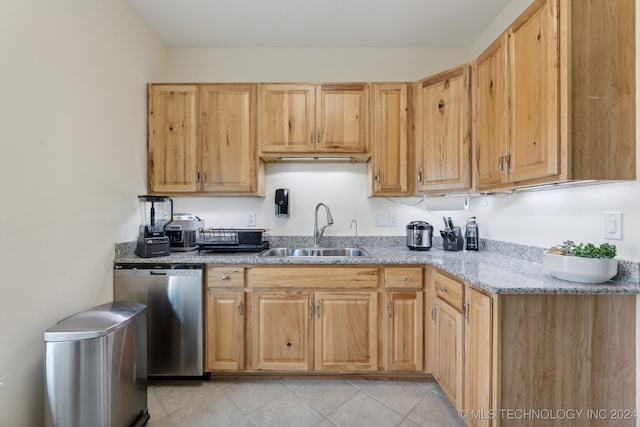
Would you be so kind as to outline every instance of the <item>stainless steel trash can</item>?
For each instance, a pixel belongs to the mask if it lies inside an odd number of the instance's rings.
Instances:
[[[110,427],[141,426],[149,420],[147,401],[147,332],[146,305],[134,302],[118,301],[97,306],[64,319],[44,332],[45,350],[45,427],[72,427],[99,426]]]

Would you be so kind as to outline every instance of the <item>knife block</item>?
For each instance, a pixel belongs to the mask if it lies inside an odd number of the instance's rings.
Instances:
[[[463,249],[464,241],[461,231],[460,227],[456,226],[455,227],[439,231],[443,240],[443,249],[446,251],[459,251]]]

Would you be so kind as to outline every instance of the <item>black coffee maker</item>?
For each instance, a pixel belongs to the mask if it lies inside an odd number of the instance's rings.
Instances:
[[[166,256],[170,254],[170,239],[165,233],[165,227],[172,221],[173,213],[173,201],[169,197],[163,196],[142,195],[138,197],[140,205],[141,222],[135,254],[139,256],[147,258],[152,257]]]

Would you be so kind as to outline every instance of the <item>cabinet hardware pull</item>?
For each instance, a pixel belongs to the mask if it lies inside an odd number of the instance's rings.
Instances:
[[[508,153],[505,157],[505,168],[506,172],[511,173],[511,169],[510,165],[511,161],[511,153]]]
[[[198,169],[196,169],[196,183],[200,182],[200,170]]]
[[[205,185],[206,185],[207,179],[207,172],[205,169],[203,172],[203,179],[202,184]]]
[[[309,319],[313,319],[313,302],[310,298],[308,301],[308,317]]]
[[[380,184],[381,180],[380,173],[380,169],[378,169],[377,172],[375,179],[378,185]]]
[[[310,130],[310,144],[314,144],[314,131],[312,130]]]
[[[406,276],[402,276],[401,280],[404,282],[407,282],[408,281],[408,277]]]
[[[316,144],[320,144],[321,142],[321,131],[318,129],[317,131]]]
[[[320,309],[320,300],[317,300],[316,306],[317,318],[319,319],[321,314]]]
[[[433,322],[434,321],[436,320],[436,311],[437,305],[434,305],[431,312]]]
[[[418,172],[417,179],[417,183],[420,184],[421,184],[422,180],[422,172],[421,168]]]
[[[447,288],[443,286],[439,288],[441,289],[440,290],[443,292],[447,292]]]
[[[243,304],[242,300],[239,300],[238,303],[237,311],[238,317],[242,317],[243,311]]]
[[[223,281],[225,281],[229,279],[230,278],[226,275],[223,275],[221,279]]]
[[[464,304],[464,308],[463,310],[465,319],[469,324],[469,307],[471,303],[471,299],[467,299]]]
[[[498,170],[502,176],[503,174],[504,176],[504,172],[503,163],[504,155],[503,155],[499,157],[498,162]]]
[[[388,314],[388,318],[391,319],[393,315],[392,303],[391,299],[388,299],[387,302]]]

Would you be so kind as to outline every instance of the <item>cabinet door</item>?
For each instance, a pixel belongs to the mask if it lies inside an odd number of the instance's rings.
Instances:
[[[261,153],[314,152],[316,135],[315,126],[315,85],[289,84],[267,84],[260,87],[260,96],[258,113],[259,121],[259,133],[260,149]]]
[[[470,411],[482,411],[487,414],[491,408],[492,343],[492,302],[491,298],[467,287],[466,292],[466,314],[465,336],[464,385],[464,408]],[[469,426],[484,427],[490,426],[490,420],[471,416],[467,422]]]
[[[377,292],[317,292],[316,296],[315,345],[315,370],[328,371],[371,371],[377,369]]]
[[[197,149],[198,145],[198,114],[197,85],[148,85],[148,189],[149,193],[170,192],[195,192],[198,188],[197,170],[199,166]]]
[[[509,38],[511,98],[511,149],[506,155],[504,168],[510,172],[510,181],[515,182],[554,175],[558,174],[559,140],[559,69],[558,20],[556,0],[548,0],[535,2],[510,28]]]
[[[408,177],[413,176],[408,169],[408,101],[409,85],[405,83],[377,83],[372,85],[373,97],[373,141],[372,156],[370,162],[370,174],[372,182],[372,196],[386,196],[405,195],[409,194]]]
[[[312,351],[313,339],[313,294],[309,292],[254,292],[253,315],[254,322],[252,330],[254,335],[255,366],[261,370],[308,371],[313,369],[313,355]]]
[[[258,160],[255,139],[255,107],[256,89],[255,85],[233,85],[221,84],[217,85],[202,86],[201,90],[202,120],[202,175],[203,191],[208,192],[233,193],[247,193],[256,192],[258,187]]]
[[[421,371],[423,367],[423,304],[424,292],[387,292],[386,309],[386,358],[385,370],[390,371]]]
[[[454,309],[442,300],[438,298],[436,299],[437,313],[436,331],[437,341],[437,357],[435,377],[438,383],[453,405],[458,410],[462,408],[463,391],[462,387],[463,383],[463,317],[461,313]]]
[[[438,75],[428,79],[419,84],[417,149],[418,191],[434,191],[461,190],[470,188],[470,146],[471,142],[470,67],[465,66]]]
[[[474,178],[477,188],[485,188],[502,182],[504,178],[503,158],[507,151],[508,131],[508,107],[507,90],[508,86],[507,73],[506,36],[502,36],[495,41],[485,52],[480,55],[474,66],[474,83],[473,104],[474,129],[473,136],[474,140],[473,149]]]
[[[244,328],[245,323],[244,302],[244,291],[233,292],[209,290],[207,300],[206,329],[206,371],[235,371],[244,369],[244,343],[245,339]]]
[[[334,85],[322,85],[318,88],[316,110],[316,139],[315,143],[317,152],[327,152],[336,153],[347,152],[362,153],[368,151],[368,114],[369,90],[367,84],[336,84]]]

